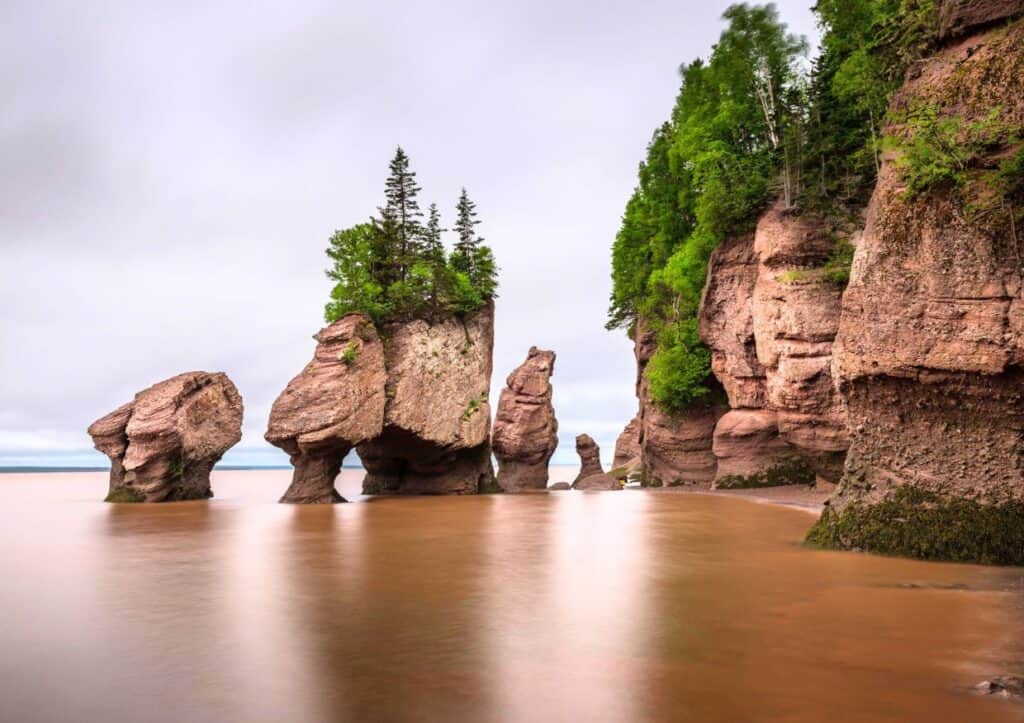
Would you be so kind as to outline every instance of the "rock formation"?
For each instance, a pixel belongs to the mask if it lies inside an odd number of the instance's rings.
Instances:
[[[695,404],[685,412],[672,414],[659,409],[650,398],[645,370],[656,349],[656,337],[641,318],[634,329],[634,352],[637,364],[636,390],[639,403],[639,434],[643,485],[655,487],[685,485],[711,486],[718,466],[712,449],[714,428],[718,420],[726,410],[717,400],[724,394],[712,378],[713,390],[709,401]]]
[[[823,268],[836,244],[834,231],[812,218],[793,215],[776,206],[761,217],[755,234],[726,239],[712,254],[701,308],[700,333],[712,354],[712,371],[725,389],[731,409],[715,427],[713,451],[717,460],[716,486],[757,486],[767,484],[814,482],[816,473],[828,481],[838,480],[846,447],[845,410],[833,387],[830,369],[832,343],[838,327],[841,287],[827,279]]]
[[[575,443],[576,449],[581,461],[581,468],[573,484],[574,488],[581,480],[593,475],[600,475],[604,473],[600,458],[600,452],[599,447],[595,441],[587,434],[581,434],[576,437]]]
[[[966,213],[955,191],[939,189],[915,196],[907,193],[898,156],[891,150],[884,159],[844,300],[833,368],[848,410],[852,440],[841,485],[809,539],[819,544],[933,558],[1024,564],[1024,310],[1019,233],[998,203],[990,214]],[[956,117],[962,130],[991,116],[993,106],[1000,106],[999,120],[1018,130],[1024,125],[1024,20],[946,46],[912,72],[893,100],[895,119],[909,108],[930,106],[942,117]],[[1009,9],[1019,3],[945,2],[942,8],[943,25],[962,35],[977,23],[986,24],[994,18],[982,8]],[[988,169],[1010,151],[996,147],[971,167]],[[909,137],[914,129],[895,124],[886,133],[897,139]]]
[[[640,416],[636,416],[628,423],[617,439],[614,452],[613,469],[620,478],[628,477],[639,473],[642,468],[640,439],[641,423]]]
[[[591,491],[599,491],[622,490],[622,482],[609,474],[600,473],[589,475],[576,481],[573,486],[576,490]]]
[[[491,490],[493,481],[490,452],[490,411],[487,398],[491,372],[493,339],[493,305],[465,319],[419,320],[390,323],[378,331],[366,316],[348,315],[317,334],[318,345],[313,361],[290,384],[274,404],[266,439],[291,454],[295,469],[293,481],[282,502],[323,502],[342,501],[332,485],[346,454],[355,447],[367,471],[363,486],[365,494],[410,493],[437,494],[465,494]]]
[[[208,498],[212,496],[209,477],[214,465],[228,449],[240,440],[243,411],[242,399],[234,385],[224,373],[187,372],[158,383],[136,394],[133,400],[94,422],[88,430],[95,447],[111,459],[110,485],[107,502],[158,502]]]
[[[294,468],[292,483],[281,499],[283,503],[324,503],[344,501],[333,485],[344,459],[357,444],[379,437],[383,429],[386,373],[384,357],[384,346],[372,321],[366,316],[353,313],[324,328],[314,336],[317,344],[312,361],[293,379],[272,406],[266,440],[289,454]]]
[[[548,481],[548,463],[557,446],[557,422],[552,404],[552,388],[549,380],[554,368],[555,353],[531,347],[525,362],[510,374],[499,400],[492,439],[492,446],[499,465],[497,483],[502,490],[509,492],[532,489],[544,490]]]
[[[567,482],[561,481],[562,482],[557,482],[548,487],[548,491],[567,491],[571,489],[571,485]]]

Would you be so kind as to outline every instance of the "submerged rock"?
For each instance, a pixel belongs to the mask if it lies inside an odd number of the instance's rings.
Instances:
[[[576,437],[575,443],[576,449],[581,461],[581,468],[574,482],[574,487],[580,480],[593,475],[602,475],[604,472],[600,459],[600,452],[599,447],[595,441],[587,434],[581,434]]]
[[[622,484],[620,480],[608,474],[600,473],[589,475],[578,480],[574,483],[573,488],[579,490],[599,491],[618,490],[622,490]]]
[[[383,344],[372,321],[364,315],[355,314],[346,316],[326,327],[314,336],[317,344],[312,361],[293,379],[272,406],[266,440],[289,454],[294,468],[292,483],[280,502],[301,503],[327,503],[345,501],[333,486],[344,459],[356,445],[379,436],[383,428],[386,374]]]
[[[1007,698],[1013,698],[1024,699],[1024,678],[1013,676],[995,677],[989,680],[983,681],[973,688],[978,694],[985,695],[990,695]]]
[[[525,362],[510,374],[499,400],[492,439],[492,446],[499,465],[497,482],[501,489],[508,492],[530,489],[543,489],[547,486],[549,461],[558,445],[557,422],[551,401],[552,393],[550,378],[554,369],[556,353],[531,347]]]
[[[158,383],[136,394],[133,400],[94,422],[88,430],[95,447],[111,459],[110,485],[107,502],[157,502],[208,498],[212,496],[209,475],[214,465],[226,451],[240,440],[243,411],[242,399],[233,383],[224,373],[187,372]]]

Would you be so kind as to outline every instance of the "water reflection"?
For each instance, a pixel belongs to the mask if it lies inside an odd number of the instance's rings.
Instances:
[[[1024,598],[1020,571],[914,562],[807,550],[797,544],[813,519],[805,513],[715,497],[639,492],[546,495],[381,499],[340,506],[292,507],[273,503],[289,473],[217,472],[215,500],[148,506],[104,506],[105,475],[10,476],[0,479],[0,646],[0,720],[220,721],[451,720],[493,721],[774,720],[1022,720],[1024,707],[965,694],[962,689],[993,673],[1019,673],[1024,666]],[[346,470],[339,488],[356,499],[360,475]]]

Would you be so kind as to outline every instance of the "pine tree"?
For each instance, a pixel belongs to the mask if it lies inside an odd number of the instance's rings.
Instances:
[[[441,228],[440,215],[435,203],[431,203],[428,212],[428,220],[423,235],[423,243],[422,254],[424,258],[434,263],[439,262],[443,263],[444,259],[444,249],[441,238],[442,233],[447,229]]]
[[[386,182],[386,206],[379,210],[383,219],[390,221],[391,231],[395,236],[391,240],[393,260],[398,269],[397,278],[404,280],[410,267],[421,253],[421,243],[423,235],[422,214],[417,199],[420,189],[416,181],[416,174],[409,169],[409,157],[399,145],[389,166],[390,174]]]
[[[456,208],[457,216],[454,229],[458,235],[458,239],[455,244],[455,255],[467,264],[467,268],[461,270],[468,272],[476,249],[484,239],[476,235],[475,226],[481,222],[475,218],[477,216],[475,203],[469,199],[466,189],[462,188]]]

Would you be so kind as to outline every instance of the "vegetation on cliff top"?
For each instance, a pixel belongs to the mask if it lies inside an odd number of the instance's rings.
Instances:
[[[877,175],[882,125],[890,94],[898,86],[906,64],[926,51],[934,38],[935,0],[820,0],[815,8],[823,32],[820,55],[810,67],[806,62],[807,42],[789,33],[773,5],[731,5],[722,18],[728,23],[706,62],[699,59],[681,67],[681,87],[669,120],[655,131],[613,247],[611,300],[608,327],[633,329],[641,316],[657,335],[657,351],[646,368],[653,400],[666,411],[680,411],[709,393],[710,355],[697,333],[699,306],[711,252],[726,237],[751,232],[760,213],[777,197],[790,212],[845,218],[865,203]],[[844,284],[847,271],[839,267],[828,269],[829,278]],[[847,246],[835,252],[841,261],[849,261]]]
[[[458,236],[451,253],[446,253],[442,238],[445,231],[436,205],[431,203],[425,223],[418,199],[420,190],[406,153],[399,147],[391,163],[385,191],[386,203],[370,221],[334,232],[326,252],[332,263],[326,273],[335,284],[325,308],[325,318],[329,323],[353,312],[365,313],[378,322],[471,313],[483,307],[496,296],[497,270],[492,252],[475,230],[479,223],[475,205],[463,188],[456,206],[455,232]]]

